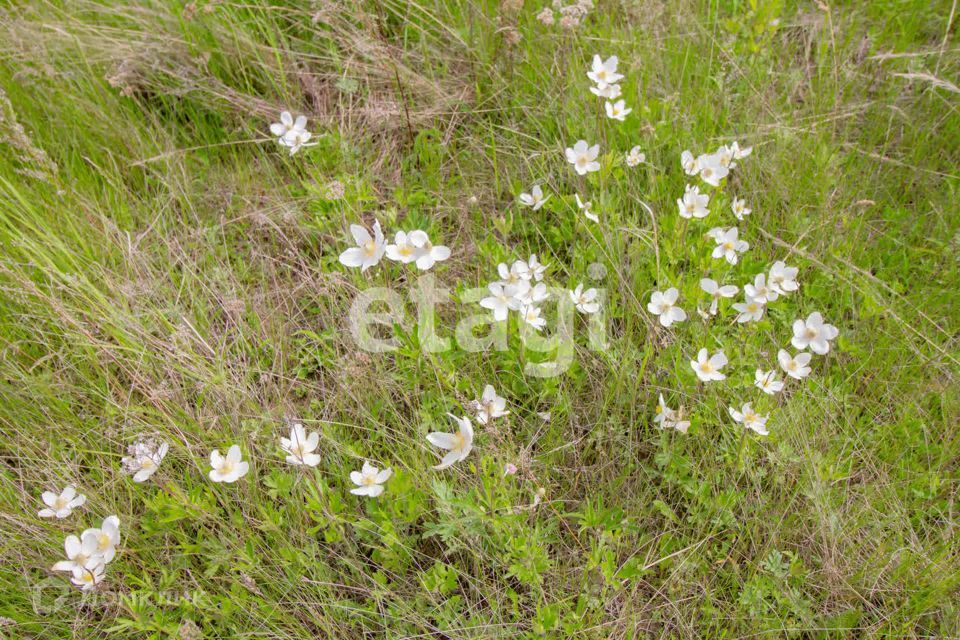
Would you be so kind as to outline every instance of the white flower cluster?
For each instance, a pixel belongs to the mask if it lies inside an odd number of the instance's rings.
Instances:
[[[618,65],[618,56],[611,56],[604,61],[600,55],[594,54],[591,70],[586,74],[596,85],[590,88],[591,93],[606,100],[604,106],[607,117],[622,122],[633,109],[626,107],[624,99],[616,100],[621,94],[621,87],[619,81],[625,77],[617,71]]]
[[[279,145],[288,149],[291,156],[302,148],[313,146],[317,144],[316,142],[309,142],[312,137],[311,131],[306,130],[307,118],[303,115],[299,115],[294,119],[290,111],[283,111],[280,116],[280,122],[271,124],[270,129],[271,134],[276,138]]]
[[[498,322],[507,320],[510,311],[516,311],[524,322],[539,331],[546,325],[546,319],[542,317],[540,304],[549,298],[546,284],[542,282],[547,266],[540,263],[534,253],[527,261],[517,259],[510,267],[505,263],[498,264],[498,274],[500,279],[492,282],[487,287],[490,295],[479,301],[480,306],[493,312],[494,320]]]
[[[73,535],[67,536],[64,542],[66,560],[59,561],[53,565],[52,570],[70,573],[72,583],[86,591],[92,589],[104,579],[106,565],[114,559],[120,540],[119,517],[114,514],[104,519],[99,528],[88,528],[79,536]]]
[[[128,447],[128,455],[121,460],[125,472],[133,476],[133,480],[138,483],[146,482],[156,471],[167,453],[169,448],[167,443],[157,443],[152,437],[140,438],[133,444]]]
[[[362,272],[378,264],[384,255],[390,260],[404,264],[415,263],[419,270],[428,270],[438,262],[446,260],[452,255],[447,246],[433,245],[425,231],[417,230],[408,232],[400,231],[396,232],[393,245],[387,243],[379,221],[374,221],[373,237],[365,227],[355,224],[350,225],[350,230],[356,244],[339,255],[340,263],[348,267],[359,267]]]

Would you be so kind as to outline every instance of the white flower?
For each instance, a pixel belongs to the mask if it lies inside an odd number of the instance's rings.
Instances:
[[[808,316],[807,320],[798,319],[794,321],[793,326],[794,335],[791,342],[796,349],[804,349],[809,347],[812,352],[821,355],[828,354],[830,347],[830,341],[836,338],[839,333],[837,327],[824,323],[822,315],[817,311]]]
[[[56,562],[52,567],[52,571],[58,571],[71,572],[78,567],[82,568],[93,558],[97,555],[97,540],[93,537],[88,537],[82,540],[77,535],[70,535],[65,538],[64,547],[67,559]]]
[[[530,207],[535,211],[540,209],[550,196],[544,197],[540,185],[534,185],[530,193],[521,193],[519,196],[519,201],[524,205]]]
[[[525,280],[518,283],[516,297],[522,306],[526,306],[535,305],[546,300],[549,296],[547,289],[546,284],[542,283],[531,285],[530,281]]]
[[[719,241],[724,235],[726,230],[721,227],[714,227],[709,230],[705,235],[715,241]]]
[[[744,291],[747,297],[752,298],[760,303],[775,302],[779,296],[779,293],[767,285],[765,274],[761,273],[756,275],[753,284],[745,284]]]
[[[84,566],[77,566],[72,571],[71,582],[85,591],[91,590],[103,580],[105,566],[101,558],[95,556],[88,561]]]
[[[508,415],[509,411],[505,410],[506,404],[506,399],[499,396],[493,386],[488,384],[485,387],[480,400],[476,403],[478,423],[485,425],[491,422],[496,418]]]
[[[735,168],[736,165],[731,148],[730,148],[725,145],[721,145],[714,154],[716,156],[721,166],[726,167],[729,169]]]
[[[427,439],[432,445],[449,451],[443,457],[440,464],[432,467],[437,470],[443,470],[466,458],[471,451],[474,435],[473,427],[469,418],[465,417],[458,418],[452,414],[447,414],[458,423],[459,428],[456,433],[432,432],[427,435]]]
[[[599,218],[596,214],[591,211],[591,207],[592,203],[589,201],[584,202],[580,198],[578,194],[575,194],[575,197],[578,208],[582,211],[584,216],[588,219],[594,222],[599,223]]]
[[[676,200],[679,208],[679,215],[684,218],[705,218],[709,213],[708,207],[709,201],[709,194],[700,194],[699,187],[686,184],[685,191],[683,198]]]
[[[733,285],[728,285],[720,286],[715,280],[707,278],[700,279],[700,286],[702,290],[711,296],[711,304],[709,310],[709,315],[716,315],[718,307],[719,298],[732,298],[739,290],[737,286]]]
[[[665,403],[662,394],[660,394],[653,422],[663,429],[668,429],[672,428],[682,433],[686,433],[691,422],[681,419],[680,413],[668,407]]]
[[[592,68],[587,74],[588,78],[599,85],[610,84],[617,82],[623,78],[622,74],[617,73],[618,60],[617,56],[611,56],[605,61],[598,55],[594,55],[592,62]]]
[[[565,150],[566,159],[573,165],[575,170],[578,175],[584,175],[590,172],[594,172],[600,170],[600,165],[597,159],[599,152],[599,145],[588,146],[587,142],[583,140],[578,140],[573,147]]]
[[[213,482],[222,483],[231,483],[235,482],[246,474],[249,469],[249,463],[241,460],[242,455],[239,445],[232,445],[229,449],[226,456],[221,455],[219,450],[215,449],[210,456],[210,461],[212,469],[209,473],[209,477]]]
[[[710,155],[704,154],[697,158],[697,162],[700,172],[700,176],[703,181],[715,187],[719,185],[721,180],[728,175],[729,169],[721,164],[720,157],[713,154]]]
[[[279,145],[289,148],[289,155],[293,155],[302,148],[314,146],[318,143],[308,143],[312,136],[311,132],[304,130],[291,130],[284,135],[279,141]]]
[[[738,411],[732,407],[727,407],[732,418],[737,422],[743,424],[745,428],[755,431],[758,435],[769,435],[766,428],[767,416],[763,416],[755,412],[752,408],[751,403],[745,403],[742,407],[740,411]]]
[[[621,86],[618,84],[601,84],[594,87],[590,87],[590,91],[596,96],[610,100],[618,98],[621,94]]]
[[[706,348],[702,348],[698,353],[697,360],[690,362],[691,366],[700,380],[704,382],[723,380],[727,376],[719,371],[728,363],[727,358],[722,350],[717,351],[710,357]]]
[[[385,488],[383,485],[392,475],[392,468],[388,468],[381,470],[365,461],[360,472],[354,471],[350,473],[350,479],[358,488],[351,489],[350,492],[355,495],[361,495],[371,497],[376,497],[382,494]]]
[[[480,300],[480,306],[493,311],[494,320],[499,322],[507,319],[510,310],[519,310],[521,305],[520,301],[516,296],[520,284],[515,284],[507,285],[500,282],[495,282],[488,285],[488,290],[491,295]],[[526,282],[522,280],[518,282]]]
[[[768,395],[773,395],[780,392],[784,387],[784,383],[776,379],[775,371],[764,372],[763,370],[758,368],[755,373],[755,386]]]
[[[736,141],[730,145],[730,152],[732,153],[732,157],[737,160],[742,159],[748,156],[752,153],[752,147],[745,147],[741,149]]]
[[[680,294],[676,288],[672,287],[663,292],[659,291],[654,291],[647,306],[648,311],[653,314],[659,316],[659,321],[662,326],[667,327],[671,326],[675,322],[680,322],[686,320],[687,316],[686,312],[675,305]]]
[[[386,245],[385,250],[385,254],[388,259],[405,264],[413,263],[420,255],[420,249],[412,244],[410,235],[403,231],[396,232],[393,244]]]
[[[543,279],[547,266],[539,263],[536,254],[532,254],[527,261],[527,271],[533,279],[539,282]]]
[[[729,264],[733,265],[737,264],[740,255],[750,247],[747,242],[738,239],[738,229],[734,226],[725,231],[719,230],[714,238],[717,244],[712,253],[712,257],[717,258],[725,258]]]
[[[129,455],[121,459],[124,471],[133,476],[133,481],[137,483],[145,482],[156,472],[168,451],[169,445],[165,442],[158,444],[151,438],[145,438],[137,441],[128,447],[127,451]]]
[[[271,124],[270,127],[271,134],[277,138],[278,143],[283,144],[284,137],[289,133],[296,131],[304,131],[306,126],[307,120],[306,116],[302,115],[298,115],[295,120],[289,111],[283,111],[280,115],[280,122]]]
[[[745,199],[734,197],[731,206],[733,213],[738,220],[743,220],[743,218],[751,213],[752,209],[746,207]]]
[[[441,245],[433,245],[429,239],[428,235],[422,230],[415,230],[409,234],[409,240],[417,249],[419,254],[416,260],[416,266],[421,270],[427,270],[434,266],[435,263],[446,260],[450,257],[451,252],[448,247]]]
[[[625,161],[628,167],[635,167],[645,162],[645,154],[641,152],[640,146],[634,146],[625,156]]]
[[[795,291],[799,288],[796,278],[799,270],[795,267],[787,267],[783,261],[776,261],[771,268],[769,276],[769,285],[771,289],[782,295]]]
[[[77,493],[76,489],[72,484],[63,489],[59,495],[49,491],[43,492],[41,498],[48,508],[44,508],[38,512],[38,517],[63,519],[69,516],[73,510],[83,505],[86,500],[85,496]]]
[[[530,269],[526,262],[517,259],[509,268],[505,263],[498,264],[498,273],[501,279],[501,283],[505,285],[515,285],[524,280],[529,280],[531,277]]]
[[[737,323],[746,323],[752,321],[756,322],[762,319],[766,308],[764,303],[746,294],[745,299],[743,303],[736,303],[732,305],[733,309],[739,313],[736,319]]]
[[[289,464],[316,467],[321,461],[321,455],[314,453],[319,444],[319,434],[315,432],[307,434],[303,424],[297,423],[292,425],[289,438],[280,437],[281,449],[288,454],[285,459]]]
[[[697,160],[689,150],[684,150],[681,155],[681,165],[685,173],[691,176],[699,174],[700,168]]]
[[[546,319],[541,316],[541,308],[531,305],[521,306],[520,313],[522,320],[539,332],[546,324]]]
[[[593,314],[598,312],[600,307],[599,301],[597,301],[597,296],[598,292],[595,288],[583,289],[583,285],[581,282],[574,290],[569,292],[571,299],[575,305],[577,310],[585,314]]]
[[[372,266],[378,264],[385,252],[386,248],[385,239],[379,221],[374,222],[374,237],[362,226],[354,224],[350,225],[350,230],[357,246],[345,250],[339,257],[340,263],[348,267],[360,267],[362,272]]]
[[[778,352],[778,362],[785,373],[789,376],[796,379],[802,379],[810,375],[811,369],[808,365],[813,356],[808,352],[801,352],[792,357],[786,350],[780,349]]]
[[[82,546],[89,549],[91,545],[94,550],[92,555],[97,555],[101,557],[104,563],[109,563],[115,558],[116,548],[120,542],[120,534],[119,529],[120,521],[118,516],[112,515],[104,519],[100,528],[87,528],[81,535]]]
[[[608,117],[619,121],[624,121],[627,115],[632,112],[632,109],[625,106],[625,101],[621,99],[614,103],[609,101],[605,102],[605,110]]]

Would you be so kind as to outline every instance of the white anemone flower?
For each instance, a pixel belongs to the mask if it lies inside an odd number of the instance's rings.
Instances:
[[[388,259],[405,264],[416,261],[420,254],[420,249],[411,242],[410,235],[403,231],[397,231],[395,235],[393,244],[386,245],[385,250],[385,254]]]
[[[660,429],[674,429],[685,434],[689,428],[691,422],[681,419],[681,413],[668,407],[665,403],[662,394],[660,394],[653,421]]]
[[[315,142],[311,143],[312,133],[305,130],[291,130],[284,135],[279,141],[279,145],[289,148],[289,155],[292,156],[302,148],[314,146],[318,143]]]
[[[527,262],[527,271],[534,280],[538,282],[543,279],[547,268],[547,266],[539,262],[536,254],[531,254]]]
[[[235,444],[231,446],[225,456],[220,453],[218,448],[211,452],[210,457],[211,470],[208,475],[213,482],[220,483],[234,483],[249,472],[249,463],[242,460],[242,454],[239,446]]]
[[[292,115],[289,111],[283,111],[280,115],[280,122],[271,124],[270,129],[271,134],[277,138],[278,142],[282,144],[282,139],[289,133],[293,131],[301,131],[305,130],[307,119],[305,115],[299,115],[294,119]]]
[[[625,156],[625,162],[628,167],[635,167],[645,162],[646,158],[644,153],[641,150],[640,146],[634,146]]]
[[[59,494],[49,491],[43,492],[41,496],[44,503],[48,506],[38,512],[38,517],[63,519],[70,516],[74,509],[78,508],[84,504],[86,500],[85,496],[77,493],[76,489],[73,485],[69,485],[62,490]]]
[[[124,472],[133,476],[133,481],[137,483],[145,482],[156,472],[169,449],[169,445],[165,442],[158,444],[150,437],[140,439],[127,448],[128,456],[121,459]]]
[[[806,320],[798,319],[793,322],[793,331],[794,335],[791,342],[796,349],[804,349],[808,347],[814,353],[821,355],[828,354],[830,347],[830,341],[836,338],[839,332],[836,326],[824,323],[822,315],[817,311],[808,316]]]
[[[538,304],[548,299],[549,295],[546,284],[542,283],[531,285],[530,281],[525,280],[517,285],[517,289],[516,297],[520,302],[522,306],[529,306]]]
[[[720,286],[715,280],[708,278],[704,278],[700,280],[700,286],[702,290],[711,296],[711,302],[709,310],[709,315],[716,315],[720,298],[732,298],[739,290],[737,286],[733,285],[726,285]]]
[[[742,159],[748,156],[752,153],[752,147],[745,147],[741,148],[738,143],[739,142],[734,141],[730,146],[730,150],[732,154],[733,158],[737,160]]]
[[[609,100],[613,100],[617,98],[621,95],[622,90],[619,84],[603,83],[590,88],[591,93],[601,98]]]
[[[591,209],[592,203],[589,201],[582,201],[577,193],[575,196],[577,207],[583,212],[584,217],[596,223],[599,223],[599,218]]]
[[[598,312],[600,308],[600,304],[597,299],[598,293],[595,288],[591,288],[584,290],[584,286],[581,282],[575,289],[569,292],[570,297],[578,311],[585,314],[593,314]]]
[[[546,327],[546,319],[541,316],[542,308],[532,305],[528,305],[520,307],[520,317],[526,324],[532,327],[537,331],[541,331],[545,325]]]
[[[526,262],[517,259],[513,264],[509,266],[505,263],[498,264],[498,274],[501,278],[500,283],[506,285],[515,285],[524,280],[529,280],[531,276],[529,267]]]
[[[746,294],[744,302],[732,304],[733,309],[739,313],[736,320],[739,323],[755,322],[761,320],[764,314],[766,307],[765,303]]]
[[[659,291],[654,291],[647,306],[648,311],[653,314],[658,316],[660,324],[665,327],[669,327],[676,322],[681,322],[687,319],[687,315],[685,311],[675,305],[678,299],[679,292],[674,286],[663,292]]]
[[[450,257],[451,252],[448,247],[441,245],[433,245],[425,232],[421,230],[415,230],[409,234],[409,240],[413,246],[417,248],[419,254],[415,262],[418,269],[423,270],[427,270],[434,266],[435,263],[446,260]]]
[[[360,267],[362,272],[379,263],[386,250],[386,242],[378,220],[374,222],[374,236],[372,237],[365,227],[351,223],[350,230],[357,246],[345,250],[339,257],[340,263],[348,267]]]
[[[566,160],[573,165],[575,170],[578,175],[584,175],[590,172],[594,172],[600,170],[600,164],[597,160],[599,153],[599,143],[591,146],[584,140],[580,140],[575,143],[573,147],[565,149]]]
[[[116,548],[120,542],[120,533],[119,529],[120,523],[119,516],[111,515],[104,519],[100,528],[87,528],[81,535],[82,545],[86,548],[93,544],[94,555],[98,555],[102,558],[104,563],[109,563],[115,558]]]
[[[624,121],[626,116],[633,111],[631,108],[627,108],[623,99],[614,102],[608,101],[605,104],[605,110],[608,118],[620,121]]]
[[[388,467],[382,470],[365,461],[360,472],[354,471],[350,473],[350,479],[358,487],[350,490],[351,494],[372,497],[377,497],[383,493],[385,489],[384,484],[392,475],[392,469]]]
[[[798,289],[799,285],[796,280],[799,270],[795,267],[787,267],[783,261],[776,261],[771,267],[768,280],[770,288],[779,294],[785,295]]]
[[[712,154],[703,154],[697,158],[701,179],[708,184],[715,187],[719,186],[721,180],[728,175],[729,169],[721,164],[719,156]]]
[[[591,70],[587,74],[588,78],[599,85],[616,83],[624,77],[617,72],[618,60],[618,56],[610,56],[607,60],[603,60],[600,55],[593,55]]]
[[[458,425],[459,429],[456,433],[432,432],[426,436],[429,443],[447,451],[439,464],[433,467],[436,470],[443,470],[466,458],[471,451],[474,435],[473,425],[468,417],[458,417],[448,414]]]
[[[544,197],[542,189],[539,185],[534,185],[531,190],[531,193],[521,193],[519,196],[519,200],[522,205],[530,207],[535,211],[539,210],[549,198],[549,195]]]
[[[729,361],[722,350],[719,350],[711,356],[706,348],[703,348],[698,351],[697,359],[690,362],[691,366],[699,379],[704,382],[724,380],[727,376],[720,371]]]
[[[299,423],[294,423],[291,428],[289,438],[280,437],[281,448],[287,455],[285,459],[288,464],[300,466],[316,467],[321,461],[321,456],[314,452],[319,444],[319,436],[318,432],[312,432],[308,435],[303,425]]]
[[[704,234],[708,237],[712,239],[716,242],[720,240],[724,235],[726,231],[723,227],[714,227]]]
[[[769,433],[766,428],[768,417],[761,415],[754,411],[750,403],[745,403],[739,411],[732,407],[727,407],[731,416],[735,421],[744,425],[744,427],[753,431],[760,435],[766,436]]]
[[[480,306],[493,311],[494,320],[498,322],[506,320],[511,310],[518,311],[521,306],[520,300],[516,297],[520,284],[507,285],[500,282],[495,282],[488,285],[488,290],[491,295],[480,300],[479,302]],[[526,282],[522,280],[518,282]]]
[[[78,567],[82,568],[93,558],[97,555],[98,544],[96,539],[92,537],[88,537],[82,540],[77,535],[70,535],[65,538],[64,547],[67,560],[62,560],[55,563],[52,567],[53,571],[71,572]]]
[[[735,168],[736,164],[734,160],[732,149],[725,145],[721,145],[714,154],[721,165],[730,169]]]
[[[742,221],[745,216],[749,215],[753,210],[747,207],[746,206],[745,199],[734,197],[731,206],[733,213],[737,219]]]
[[[79,587],[84,591],[89,591],[94,589],[104,578],[105,565],[101,558],[95,556],[88,561],[84,566],[75,567],[72,571],[71,583]]]
[[[688,150],[684,150],[681,154],[681,165],[685,173],[691,176],[698,175],[700,171],[700,168],[696,157]]]
[[[778,350],[778,361],[783,371],[789,376],[795,379],[805,379],[811,372],[811,368],[808,366],[812,356],[809,352],[801,352],[792,357],[785,349]]]
[[[753,284],[745,284],[744,291],[747,296],[761,303],[775,302],[779,296],[779,293],[767,284],[766,275],[762,273],[756,275]]]
[[[677,200],[680,216],[687,219],[694,218],[703,219],[709,214],[708,203],[709,205],[709,195],[700,193],[698,186],[692,186],[687,184],[685,188],[685,192],[682,198]]]
[[[784,387],[784,382],[777,380],[775,372],[773,370],[766,372],[758,368],[755,373],[755,386],[768,395],[773,395],[780,392]]]
[[[508,415],[510,412],[505,409],[506,405],[506,399],[498,395],[494,387],[488,384],[485,387],[481,397],[476,403],[477,417],[476,415],[477,422],[483,425],[490,423],[496,418]]]
[[[738,235],[739,233],[737,227],[732,227],[726,230],[718,232],[714,238],[717,244],[712,253],[712,258],[725,258],[728,263],[732,265],[737,264],[740,255],[749,249],[749,244],[745,241],[739,239]]]

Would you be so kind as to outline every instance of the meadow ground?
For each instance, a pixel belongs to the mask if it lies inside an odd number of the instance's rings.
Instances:
[[[848,2],[598,0],[577,26],[537,19],[549,1],[43,1],[3,3],[0,81],[0,636],[12,638],[959,638],[960,327],[960,51],[956,2],[923,0]],[[553,376],[533,376],[531,366],[559,356],[534,350],[511,313],[506,350],[428,352],[423,331],[432,321],[442,337],[481,307],[454,299],[419,317],[412,303],[393,328],[400,348],[383,354],[358,349],[346,319],[358,292],[377,285],[407,296],[419,277],[416,267],[386,260],[362,273],[339,263],[354,223],[371,228],[376,218],[386,231],[422,229],[453,254],[428,272],[455,297],[497,278],[497,264],[538,255],[552,286],[602,288],[601,313],[575,316],[573,358]],[[779,259],[799,268],[799,290],[770,303],[761,321],[738,324],[728,299],[708,321],[701,277],[742,286]],[[791,348],[792,322],[817,311],[840,330],[828,354],[814,356],[811,375],[768,397],[753,385],[756,367],[779,371],[777,351]],[[83,592],[50,567],[64,556],[64,539],[119,515],[121,541],[97,588]],[[509,414],[477,429],[472,453],[442,472],[426,433],[450,430],[489,383],[506,399]],[[680,152],[706,153],[733,141],[754,148],[716,189],[683,172]],[[619,56],[626,120],[609,119],[587,76],[594,54]],[[132,442],[151,434],[170,451],[150,480],[135,484],[120,463]],[[288,466],[278,443],[295,421],[320,434],[317,467]],[[290,156],[269,131],[283,109],[307,115],[315,144]],[[209,481],[209,453],[238,443],[251,471],[233,485]],[[41,493],[71,484],[88,497],[68,518],[40,518]],[[349,475],[366,460],[395,471],[378,498],[352,495]],[[688,319],[665,329],[646,308],[653,291],[676,287]],[[750,246],[735,266],[711,257],[713,226],[735,227]],[[727,380],[701,383],[688,363],[702,346],[728,354]],[[580,177],[563,155],[579,139],[600,145],[599,170]],[[676,202],[690,182],[711,195],[708,218],[681,219]],[[766,438],[733,421],[727,408],[748,402],[770,418]],[[685,434],[654,423],[659,394],[692,423]],[[517,202],[536,183],[551,198],[536,211]],[[731,198],[743,197],[753,213],[737,221]],[[586,219],[573,196],[590,200],[600,222]],[[647,160],[630,168],[623,155],[638,144]],[[546,303],[547,335],[555,333],[555,307]]]

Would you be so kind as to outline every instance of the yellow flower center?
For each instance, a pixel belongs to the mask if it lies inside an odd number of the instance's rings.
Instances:
[[[369,256],[373,256],[376,252],[376,247],[377,249],[376,243],[372,240],[368,240],[364,245],[364,251],[365,255]]]

